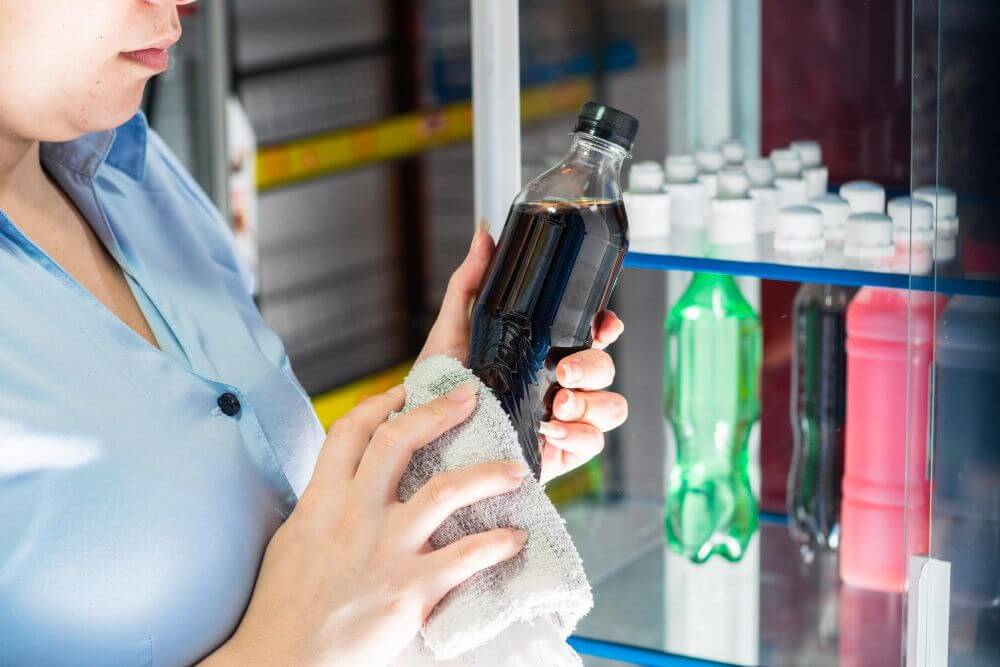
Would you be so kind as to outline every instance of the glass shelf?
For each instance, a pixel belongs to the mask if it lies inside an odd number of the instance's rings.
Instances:
[[[1000,275],[966,275],[955,260],[940,264],[924,275],[909,274],[904,261],[882,268],[861,264],[844,256],[839,249],[827,250],[822,257],[812,261],[780,257],[775,254],[771,234],[758,235],[756,244],[748,246],[712,246],[707,241],[705,230],[689,230],[678,228],[673,230],[671,237],[633,239],[624,262],[625,267],[646,269],[709,272],[787,281],[862,286],[866,285],[954,294],[1000,297]]]
[[[580,501],[560,508],[580,553],[594,591],[595,607],[576,630],[574,644],[579,651],[636,664],[689,665],[767,665],[856,666],[901,664],[904,636],[902,624],[906,603],[903,595],[863,591],[840,585],[836,554],[820,554],[807,564],[789,537],[785,524],[771,515],[762,515],[759,529],[743,561],[734,564],[717,558],[698,566],[668,550],[663,539],[662,503],[650,500],[624,500],[599,503]],[[994,614],[981,612],[969,625],[976,637],[962,650],[952,649],[953,665],[992,665],[998,647],[982,643],[993,634],[983,624],[996,629]]]

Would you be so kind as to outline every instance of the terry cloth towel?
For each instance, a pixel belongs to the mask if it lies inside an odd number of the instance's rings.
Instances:
[[[451,515],[430,538],[433,548],[440,548],[470,534],[500,527],[517,527],[527,530],[527,542],[522,552],[512,559],[482,571],[451,591],[436,607],[422,629],[420,637],[398,664],[423,664],[417,655],[430,656],[446,665],[550,665],[554,667],[582,665],[581,660],[565,641],[593,604],[592,593],[579,556],[561,518],[539,484],[530,474],[516,491],[478,502]],[[521,450],[512,424],[492,391],[480,383],[475,410],[468,420],[416,452],[399,485],[399,496],[404,502],[435,474],[488,461],[521,459]],[[417,363],[403,383],[407,394],[403,413],[442,395],[476,377],[453,358],[438,355]]]

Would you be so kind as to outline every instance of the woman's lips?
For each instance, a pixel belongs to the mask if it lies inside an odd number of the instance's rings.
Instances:
[[[157,48],[148,48],[140,50],[121,53],[124,57],[156,71],[165,71],[169,66],[169,55],[167,49]]]

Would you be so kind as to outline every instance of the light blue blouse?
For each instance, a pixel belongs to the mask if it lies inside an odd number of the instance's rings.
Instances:
[[[195,662],[225,641],[236,627],[247,605],[266,543],[294,505],[309,478],[324,435],[308,399],[292,373],[280,340],[263,322],[251,298],[251,278],[234,255],[227,224],[140,114],[118,129],[42,147],[43,166],[71,198],[125,272],[162,346],[157,350],[108,311],[0,212],[0,665],[183,665]]]

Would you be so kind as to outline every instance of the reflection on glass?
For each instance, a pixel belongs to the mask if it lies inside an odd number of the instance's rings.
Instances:
[[[986,663],[986,652],[1000,652],[1000,576],[996,570],[1000,564],[1000,450],[995,411],[1000,399],[1000,300],[959,295],[950,301],[939,318],[935,355],[934,446],[932,456],[933,481],[931,555],[951,563],[951,651],[968,659],[977,654]]]
[[[902,664],[903,640],[902,620],[905,603],[903,595],[857,589],[847,585],[842,585],[839,594],[840,613],[839,659],[841,667],[869,667],[877,665],[893,666]]]
[[[665,611],[665,631],[666,645],[671,652],[738,665],[759,665],[760,553],[760,540],[755,537],[747,546],[741,560],[737,564],[716,558],[710,562],[698,564],[669,550],[665,553],[663,600]]]

